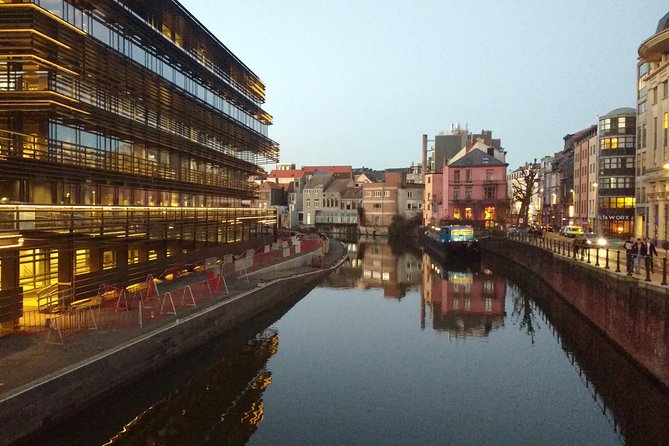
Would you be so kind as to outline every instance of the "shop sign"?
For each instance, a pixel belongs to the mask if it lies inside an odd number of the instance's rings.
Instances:
[[[602,220],[619,221],[629,221],[633,219],[633,216],[627,215],[600,215],[599,214],[598,219]]]

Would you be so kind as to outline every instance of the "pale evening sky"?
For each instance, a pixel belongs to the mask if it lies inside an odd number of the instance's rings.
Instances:
[[[494,138],[501,138],[511,170],[530,160],[562,150],[564,136],[595,124],[598,116],[620,107],[635,107],[637,50],[640,44],[654,33],[659,19],[669,11],[669,2],[658,0],[339,0],[256,0],[252,2],[217,0],[181,0],[181,4],[266,83],[267,101],[263,107],[275,118],[268,135],[280,144],[280,161],[304,165],[347,165],[379,169],[405,167],[421,161],[421,134],[432,137],[458,121],[474,132],[492,129]]]

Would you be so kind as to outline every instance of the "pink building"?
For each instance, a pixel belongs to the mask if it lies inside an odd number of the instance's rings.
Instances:
[[[425,175],[425,191],[424,195],[425,199],[424,208],[424,216],[423,220],[425,225],[434,225],[447,218],[446,209],[443,197],[443,173],[439,172],[429,173]]]
[[[509,201],[507,192],[505,152],[479,140],[466,147],[444,165],[443,174],[442,194],[444,206],[442,221],[467,223],[477,227],[494,227],[500,224],[505,224],[509,205]]]

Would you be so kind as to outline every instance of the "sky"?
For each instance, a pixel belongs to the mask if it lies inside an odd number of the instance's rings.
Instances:
[[[252,2],[220,0],[180,0],[181,4],[266,83],[267,100],[263,108],[275,118],[268,135],[280,145],[280,162],[304,165],[348,165],[382,170],[421,163],[421,136],[427,133],[429,139],[442,132],[448,133],[455,122],[475,133],[491,129],[494,138],[500,138],[511,169],[563,149],[563,137],[597,123],[597,117],[620,107],[635,107],[638,46],[654,34],[660,18],[669,11],[669,2],[661,0],[293,0],[256,0]]]

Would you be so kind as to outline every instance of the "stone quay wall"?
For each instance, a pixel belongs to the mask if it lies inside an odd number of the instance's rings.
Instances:
[[[246,321],[285,302],[307,293],[340,265],[344,257],[329,268],[302,271],[277,279],[264,279],[256,288],[222,300],[186,317],[177,319],[114,348],[48,376],[36,383],[26,386],[0,403],[0,445],[10,444],[45,426],[52,426],[60,419],[66,419],[76,414],[81,405],[101,398],[110,390],[139,377],[144,376],[173,359],[242,324]],[[297,263],[311,262],[312,253],[307,253],[298,260],[282,266],[297,266]]]
[[[481,239],[482,249],[510,260],[532,272],[536,278],[554,289],[572,306],[653,378],[669,391],[669,288],[651,284],[639,279],[592,266],[521,241],[501,238]]]

